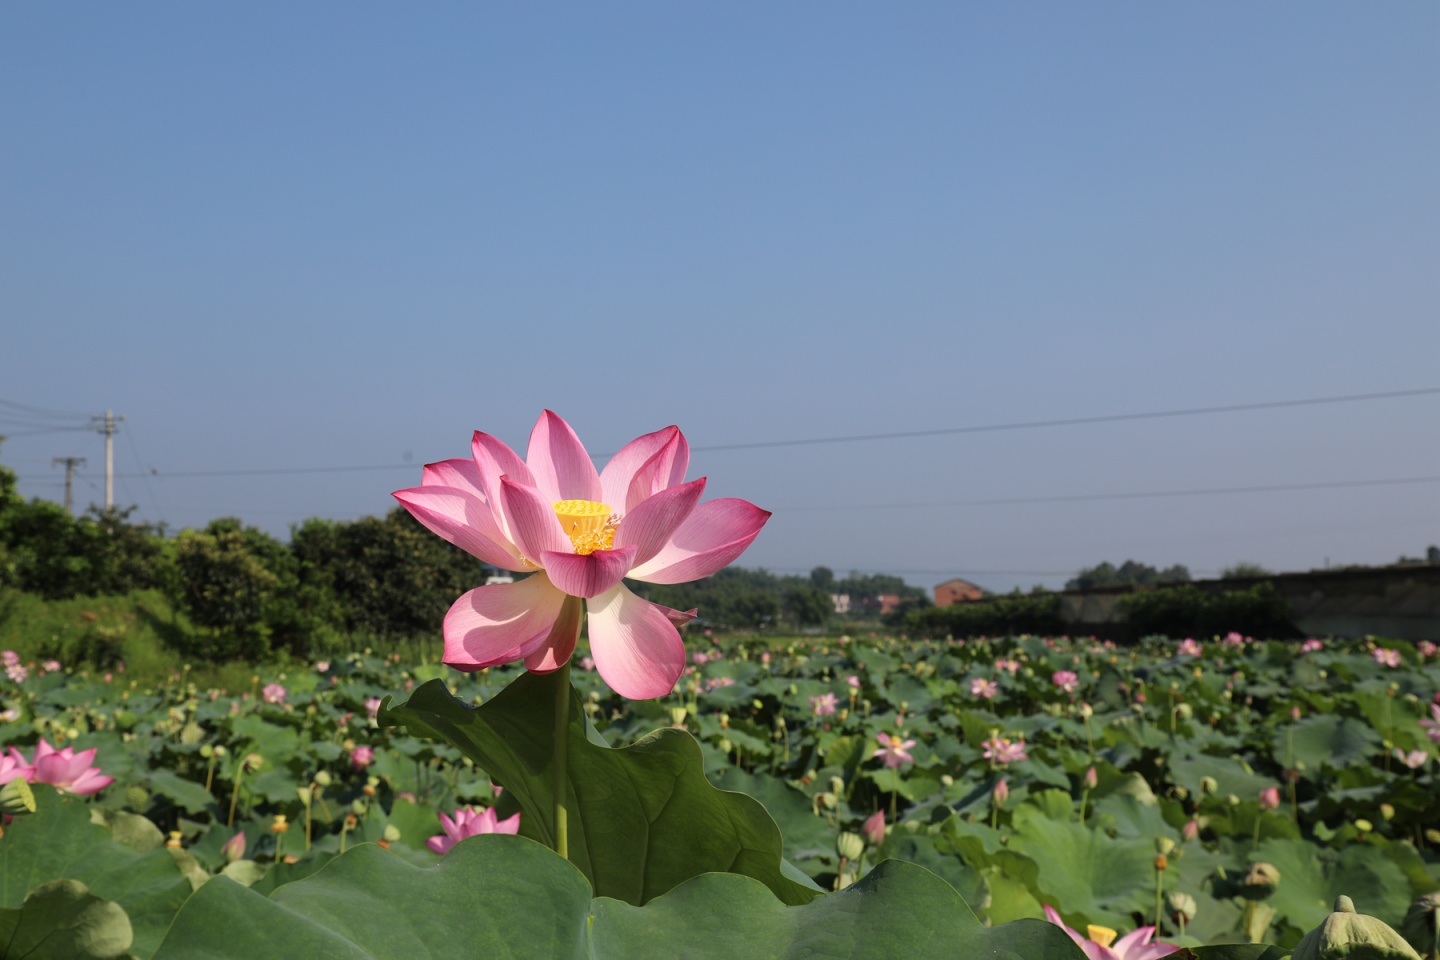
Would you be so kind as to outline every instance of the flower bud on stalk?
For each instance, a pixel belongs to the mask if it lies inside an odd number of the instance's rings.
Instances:
[[[884,811],[877,811],[864,821],[862,832],[867,842],[872,846],[880,846],[884,841],[886,830]]]
[[[1412,902],[1404,918],[1400,931],[1407,941],[1425,956],[1432,959],[1440,957],[1440,891],[1423,896]]]
[[[1272,864],[1260,862],[1252,865],[1250,869],[1241,882],[1240,893],[1246,900],[1257,901],[1263,900],[1272,895],[1281,878],[1280,872]]]

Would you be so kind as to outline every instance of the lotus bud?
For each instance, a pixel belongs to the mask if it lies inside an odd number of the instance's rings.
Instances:
[[[244,858],[246,846],[246,837],[243,831],[237,833],[222,846],[222,853],[229,864]]]
[[[1269,863],[1259,862],[1252,865],[1250,869],[1241,882],[1240,892],[1241,896],[1248,900],[1258,901],[1266,899],[1273,893],[1281,878],[1280,873],[1276,867]]]
[[[671,707],[669,711],[673,726],[678,727],[682,727],[689,711],[685,706]]]
[[[201,757],[208,759],[214,755],[214,747],[209,743],[201,745],[198,751]]]
[[[1083,718],[1089,718],[1093,716],[1093,708],[1088,702],[1083,702],[1079,704],[1078,711]]]
[[[213,753],[216,758],[223,758],[228,754],[228,750],[222,745],[216,745],[213,750]]]
[[[1182,828],[1182,836],[1186,842],[1198,839],[1199,825],[1198,820],[1192,819],[1184,824]]]
[[[1400,930],[1407,941],[1419,951],[1429,951],[1431,956],[1440,952],[1440,891],[1423,896],[1412,902],[1407,911]]]
[[[839,836],[836,844],[837,850],[841,857],[847,860],[857,860],[864,852],[864,840],[857,834],[849,832],[842,832]]]
[[[9,816],[20,816],[34,813],[36,809],[36,802],[29,783],[21,777],[15,777],[0,788],[0,813]]]
[[[1168,895],[1168,900],[1172,917],[1178,922],[1187,925],[1193,921],[1198,909],[1198,904],[1194,897],[1189,894],[1177,891]]]
[[[1262,811],[1272,811],[1278,808],[1280,801],[1280,795],[1278,787],[1272,786],[1261,791],[1259,795],[1259,806]]]
[[[883,811],[877,811],[864,821],[862,828],[862,833],[869,844],[876,847],[883,843],[886,831],[885,816]]]
[[[264,760],[260,754],[256,753],[250,753],[245,756],[242,761],[242,768],[249,772],[257,771],[263,766]]]
[[[297,794],[302,804],[310,805],[313,799],[311,787],[306,786],[297,787]]]
[[[1163,855],[1167,855],[1173,851],[1176,845],[1174,841],[1168,837],[1162,836],[1156,838],[1156,846],[1157,852]]]
[[[725,712],[720,713],[718,718],[720,727],[723,729],[728,729],[730,722],[730,716]]]
[[[721,738],[717,745],[722,752],[728,754],[733,750],[733,744],[726,738]]]
[[[833,775],[830,779],[830,791],[838,795],[845,793],[845,784],[843,778]]]
[[[1200,787],[1202,795],[1215,794],[1218,790],[1218,782],[1214,777],[1208,776],[1203,776],[1200,781]]]
[[[1367,834],[1373,832],[1374,828],[1372,823],[1368,820],[1364,819],[1356,819],[1353,824],[1358,831],[1363,834]]]
[[[1188,789],[1180,785],[1178,785],[1173,788],[1173,795],[1178,799],[1183,801],[1188,798],[1189,794]]]
[[[1294,950],[1291,960],[1406,960],[1420,960],[1419,954],[1394,930],[1376,918],[1356,913],[1351,898],[1341,895],[1334,903],[1334,910],[1321,924],[1303,937]]]
[[[1086,790],[1091,790],[1095,789],[1098,783],[1098,774],[1095,767],[1091,766],[1087,770],[1082,779],[1082,784]]]
[[[149,793],[142,787],[138,785],[131,785],[126,790],[126,803],[131,809],[138,810],[144,809],[148,803],[150,798]]]
[[[1423,835],[1429,843],[1440,845],[1440,829],[1426,828]]]
[[[385,828],[383,834],[384,839],[389,842],[397,842],[401,837],[401,832],[398,827],[392,824],[388,824]]]
[[[992,796],[995,803],[1000,806],[1003,806],[1009,795],[1009,790],[1006,778],[1001,778],[994,786],[992,790]]]
[[[838,803],[838,799],[835,794],[827,792],[819,794],[819,798],[825,807],[829,809],[835,809]]]
[[[350,807],[353,812],[358,815],[365,814],[367,810],[367,806],[366,801],[357,798],[351,802]]]
[[[322,770],[316,773],[313,782],[319,787],[324,788],[331,785],[332,779],[328,772]]]
[[[940,779],[942,786],[947,789],[955,783],[953,776],[948,774],[942,774]]]
[[[1292,705],[1290,712],[1291,721],[1298,721],[1301,716],[1301,708],[1297,705]]]

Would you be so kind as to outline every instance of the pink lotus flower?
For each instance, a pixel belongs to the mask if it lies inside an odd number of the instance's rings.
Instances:
[[[1422,750],[1416,750],[1404,752],[1399,748],[1395,748],[1393,754],[1398,760],[1410,769],[1418,769],[1426,763],[1429,757],[1428,753]],[[0,783],[4,782],[3,778],[0,778]]]
[[[264,686],[262,690],[262,697],[265,702],[271,704],[283,704],[286,699],[287,692],[285,687],[277,683],[271,683]]]
[[[1021,665],[1018,660],[1008,658],[995,661],[995,667],[1000,670],[1004,670],[1013,676],[1017,673]]]
[[[1426,640],[1422,640],[1417,643],[1417,650],[1422,658],[1428,658],[1436,655],[1440,648],[1435,643]]]
[[[871,846],[879,846],[883,843],[886,833],[885,812],[881,810],[876,812],[864,821],[861,830],[862,835]]]
[[[1145,925],[1115,941],[1116,931],[1094,925],[1088,927],[1089,938],[1084,937],[1064,923],[1057,911],[1046,903],[1044,909],[1048,920],[1055,925],[1060,926],[1091,960],[1156,960],[1181,950],[1178,945],[1161,942],[1149,943],[1157,928]]]
[[[28,676],[28,671],[26,667],[19,663],[5,666],[5,673],[11,681],[18,684],[24,682]]]
[[[70,746],[57,751],[42,738],[37,745],[33,764],[27,779],[33,783],[45,783],[55,787],[59,791],[84,796],[93,794],[113,783],[115,778],[102,775],[100,769],[91,765],[97,751],[94,747],[76,754]],[[23,762],[23,756],[12,747],[11,754],[15,760]]]
[[[827,692],[820,695],[809,697],[815,716],[831,716],[836,715],[838,703],[836,695],[832,692]]]
[[[1074,693],[1078,687],[1078,675],[1071,671],[1057,671],[1052,674],[1052,684],[1067,693]]]
[[[230,838],[222,847],[222,852],[228,864],[244,858],[247,840],[243,831],[239,831]]]
[[[0,651],[0,664],[6,667],[16,666],[20,664],[20,657],[15,651],[11,650]]]
[[[376,697],[365,699],[364,706],[369,719],[377,719],[379,711],[382,705],[382,698]]]
[[[23,755],[12,746],[8,753],[0,754],[0,785],[5,784],[16,777],[29,781],[33,774],[33,766],[28,763]]]
[[[1192,638],[1187,638],[1182,640],[1177,649],[1178,655],[1184,656],[1197,657],[1202,656],[1203,652],[1201,645]]]
[[[1377,648],[1371,652],[1372,658],[1378,665],[1389,668],[1396,668],[1401,666],[1403,662],[1401,654],[1396,650],[1381,648]]]
[[[1430,706],[1432,717],[1430,720],[1423,719],[1419,721],[1421,727],[1426,728],[1427,736],[1435,743],[1440,744],[1440,703],[1432,703]]]
[[[1280,804],[1280,792],[1278,787],[1273,786],[1260,791],[1258,803],[1259,807],[1262,811],[1272,811],[1278,808]]]
[[[997,806],[1003,806],[1008,799],[1009,795],[1008,780],[1002,777],[992,788],[992,797]]]
[[[902,739],[899,734],[893,737],[884,732],[880,732],[876,738],[881,747],[872,753],[872,758],[883,758],[886,767],[895,768],[907,763],[911,764],[915,762],[914,757],[907,751],[916,745],[917,741],[913,739]]]
[[[1231,632],[1221,639],[1221,645],[1234,648],[1242,647],[1247,642],[1247,638],[1237,632]]]
[[[973,678],[971,682],[969,690],[971,695],[985,699],[992,699],[996,697],[999,691],[998,684],[993,681],[983,678]]]
[[[1312,638],[1306,640],[1302,643],[1300,648],[1302,652],[1315,652],[1324,649],[1324,642],[1319,639]]]
[[[374,749],[369,746],[364,745],[355,747],[351,752],[350,758],[352,765],[357,768],[363,769],[372,763],[374,759]]]
[[[991,738],[983,742],[983,757],[1000,767],[1011,763],[1023,761],[1028,759],[1028,755],[1025,749],[1025,741],[1022,739],[1016,742],[1000,737],[997,733],[993,733]]]
[[[498,819],[494,808],[477,809],[473,807],[465,807],[456,810],[453,819],[443,813],[439,814],[443,834],[430,837],[426,842],[427,848],[440,855],[446,854],[454,845],[471,836],[483,834],[517,834],[520,821],[519,812],[504,820]]]
[[[519,660],[538,673],[554,671],[570,660],[586,610],[592,656],[605,682],[627,699],[650,699],[669,693],[685,668],[685,651],[677,628],[694,617],[641,599],[623,585],[623,578],[666,584],[694,581],[717,572],[745,551],[771,514],[741,499],[722,499],[700,503],[706,479],[684,482],[690,448],[678,428],[671,426],[627,443],[599,473],[572,428],[554,412],[544,411],[532,432],[525,461],[495,437],[475,432],[471,459],[454,459],[426,466],[421,486],[393,494],[428,529],[491,565],[532,575],[513,583],[482,586],[461,595],[444,618],[445,663],[466,671]]]

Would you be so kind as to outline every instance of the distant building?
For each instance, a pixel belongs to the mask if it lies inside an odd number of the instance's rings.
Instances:
[[[880,612],[882,616],[890,614],[899,609],[901,602],[901,597],[897,594],[881,594],[876,599],[878,600]]]
[[[851,599],[849,594],[829,594],[836,614],[848,614],[851,609]]]
[[[983,589],[967,580],[957,578],[949,580],[934,587],[935,606],[944,607],[959,603],[982,599],[984,595]]]

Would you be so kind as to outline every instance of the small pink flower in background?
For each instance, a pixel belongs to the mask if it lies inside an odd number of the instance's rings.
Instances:
[[[244,858],[246,847],[246,837],[243,831],[239,831],[222,846],[222,852],[227,862],[232,863]]]
[[[741,499],[701,501],[706,479],[684,482],[691,451],[680,430],[672,426],[638,438],[623,447],[599,472],[570,425],[547,409],[535,424],[524,461],[506,444],[484,433],[474,433],[470,457],[426,465],[421,486],[395,492],[396,499],[426,528],[489,564],[531,576],[511,583],[481,586],[460,596],[444,618],[445,663],[467,671],[520,660],[534,673],[554,672],[571,659],[584,615],[588,620],[589,645],[599,673],[616,692],[630,699],[651,699],[670,693],[685,668],[685,649],[677,628],[695,617],[642,599],[622,584],[625,578],[666,585],[699,580],[725,567],[748,547],[771,514]]]
[[[70,746],[56,751],[43,737],[37,745],[30,775],[26,778],[33,783],[47,783],[60,791],[82,796],[94,794],[114,782],[114,778],[102,775],[100,769],[91,765],[97,751],[94,747],[76,754]],[[24,760],[20,753],[11,747],[12,756],[18,760]]]
[[[838,701],[836,695],[831,691],[809,698],[812,705],[812,710],[816,716],[833,716],[837,713]]]
[[[0,722],[13,722],[19,719],[21,714],[18,708],[11,707],[0,712]]]
[[[1184,656],[1197,657],[1202,656],[1203,652],[1201,645],[1192,638],[1187,638],[1182,640],[1177,649],[1178,654]]]
[[[63,669],[61,663],[57,660],[51,659],[43,662],[41,666],[43,671],[52,673],[55,672],[59,672]]]
[[[20,657],[15,651],[11,650],[0,651],[0,665],[7,667],[15,666],[20,664]]]
[[[969,690],[971,695],[985,699],[993,699],[998,695],[999,689],[998,684],[993,681],[983,678],[973,678],[971,682]]]
[[[351,762],[354,767],[363,769],[372,763],[374,759],[374,751],[372,747],[365,745],[355,747],[350,756]]]
[[[1181,831],[1184,841],[1192,841],[1198,838],[1199,828],[1198,820],[1191,819],[1184,824]]]
[[[19,663],[6,665],[5,672],[11,681],[18,684],[24,682],[28,676],[28,671],[26,667]]]
[[[1077,674],[1071,671],[1057,671],[1052,674],[1052,684],[1067,693],[1074,693],[1078,688],[1078,683],[1079,679]]]
[[[698,666],[702,666],[710,660],[710,655],[704,652],[697,652],[691,656],[692,662]]]
[[[734,685],[736,682],[734,678],[729,676],[721,676],[707,679],[705,685],[707,691]]]
[[[1003,806],[1008,799],[1009,795],[1008,783],[1006,778],[1001,778],[992,789],[992,796],[997,806]]]
[[[998,732],[993,734],[991,738],[983,742],[983,757],[997,765],[1002,766],[1028,759],[1024,740],[1014,741],[999,736]]]
[[[1426,640],[1422,640],[1417,643],[1417,649],[1421,657],[1427,658],[1435,656],[1440,649],[1436,644]]]
[[[902,739],[902,735],[898,734],[893,737],[882,731],[876,738],[881,747],[872,753],[872,758],[883,758],[885,765],[890,768],[896,768],[907,763],[911,764],[915,762],[914,758],[908,751],[918,743],[913,739]]]
[[[1324,642],[1319,639],[1312,638],[1306,640],[1302,643],[1300,648],[1302,652],[1315,652],[1324,649]]]
[[[1420,726],[1426,729],[1428,737],[1435,743],[1440,744],[1440,703],[1432,703],[1430,707],[1432,716],[1432,719],[1423,719],[1419,721]]]
[[[593,672],[595,669],[595,663],[594,659],[587,655],[581,657],[580,662],[582,669],[588,672]]]
[[[1278,787],[1273,786],[1260,791],[1258,800],[1259,806],[1262,811],[1271,811],[1277,809],[1280,804],[1280,792]]]
[[[764,651],[761,655],[760,660],[762,664],[768,667],[771,664],[772,656],[769,651]]]
[[[331,664],[329,660],[322,660],[315,663],[316,672],[325,673],[329,671]]]
[[[271,683],[264,686],[262,690],[262,695],[265,702],[271,704],[282,704],[285,702],[287,693],[285,687],[277,683]]]
[[[1096,768],[1092,765],[1087,770],[1082,778],[1082,784],[1085,790],[1094,790],[1098,784],[1098,774]]]
[[[886,833],[885,812],[881,810],[876,812],[864,821],[861,830],[862,835],[871,846],[879,846],[883,843]]]
[[[1144,926],[1116,940],[1116,931],[1096,925],[1090,925],[1087,930],[1089,937],[1085,937],[1064,923],[1058,912],[1048,904],[1044,904],[1044,911],[1049,922],[1061,927],[1081,949],[1089,960],[1156,960],[1181,950],[1178,945],[1160,942],[1149,943],[1157,929],[1152,926]]]
[[[382,698],[376,697],[365,699],[364,705],[368,718],[372,720],[378,718],[378,713],[382,705]]]
[[[517,834],[520,822],[520,813],[515,814],[504,820],[499,820],[493,807],[476,810],[473,806],[456,809],[453,819],[443,813],[439,814],[443,834],[430,837],[426,842],[427,848],[443,856],[456,844],[469,837],[484,834]]]
[[[1429,757],[1428,753],[1422,750],[1414,750],[1407,753],[1398,748],[1394,748],[1393,754],[1399,761],[1412,770],[1421,768],[1427,761]],[[0,783],[5,782],[1,778]]]
[[[1399,651],[1382,648],[1377,648],[1371,653],[1372,658],[1378,665],[1389,668],[1396,668],[1401,666],[1403,662],[1402,656]]]
[[[1018,660],[1008,658],[995,661],[995,667],[1000,670],[1004,670],[1013,676],[1017,673],[1021,665]]]
[[[861,686],[860,678],[856,675],[850,675],[845,678],[845,680],[848,686],[853,690],[859,690]]]
[[[1235,648],[1242,647],[1246,642],[1247,638],[1237,632],[1232,631],[1220,640],[1223,646]]]

